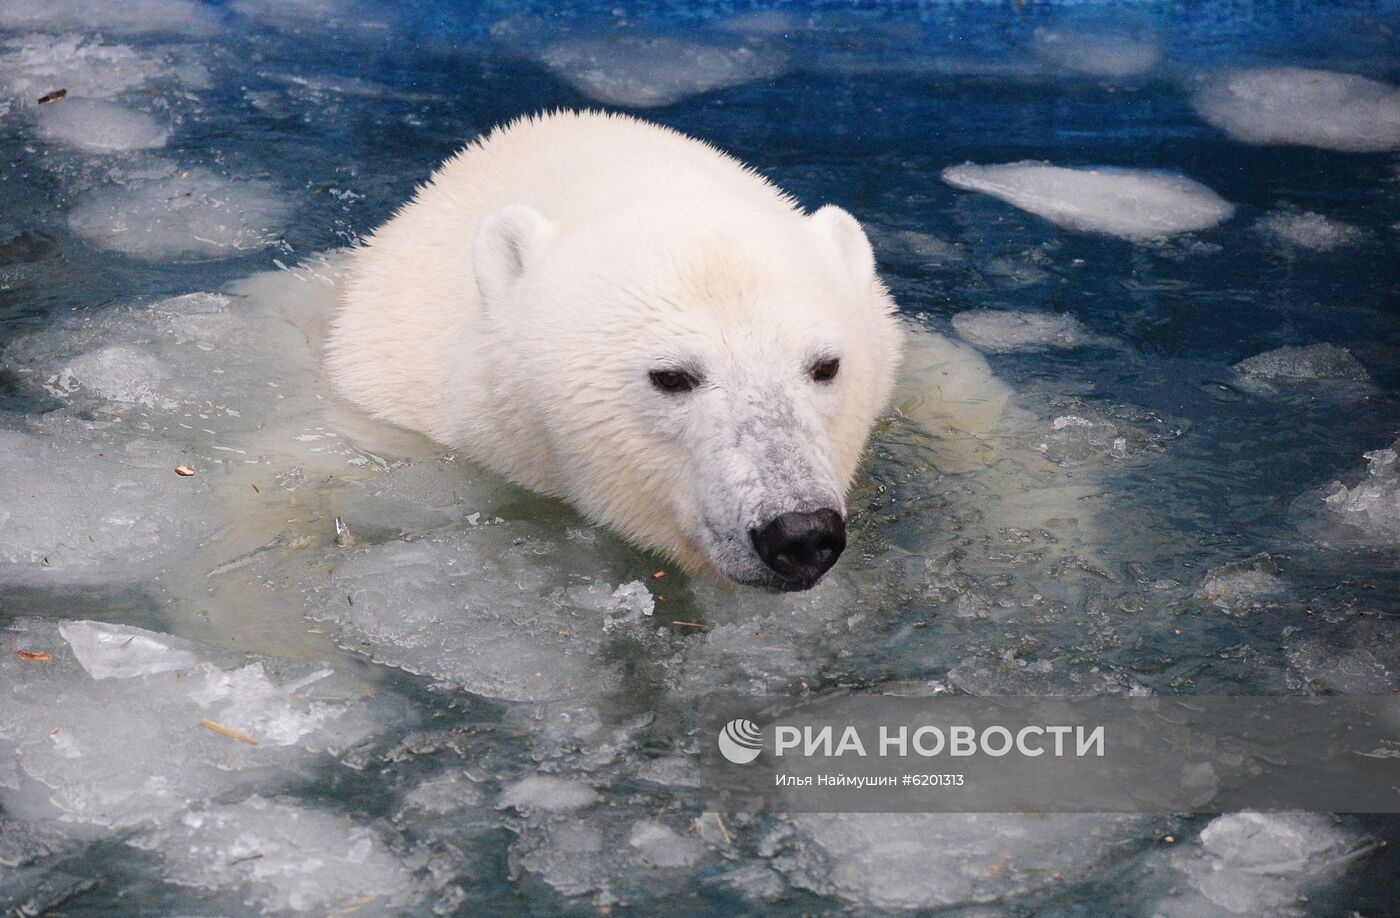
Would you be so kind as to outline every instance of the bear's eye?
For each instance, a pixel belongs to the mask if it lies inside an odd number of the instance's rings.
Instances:
[[[665,392],[676,393],[691,391],[696,385],[698,381],[691,374],[677,370],[654,370],[649,375],[649,379],[656,388]]]
[[[811,375],[813,380],[820,383],[831,382],[839,372],[840,362],[838,358],[829,358],[817,362],[811,369]]]

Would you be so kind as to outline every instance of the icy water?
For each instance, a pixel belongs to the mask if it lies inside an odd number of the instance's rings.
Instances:
[[[749,816],[701,811],[695,709],[709,692],[1384,694],[1400,690],[1400,469],[1392,446],[1400,435],[1400,13],[1392,3],[1190,4],[1113,13],[1075,4],[761,7],[621,6],[602,19],[513,4],[5,0],[0,11],[0,907],[72,915],[705,913],[1054,915],[1393,914],[1400,894],[1396,819],[1352,816]],[[728,148],[811,206],[837,202],[864,221],[901,309],[982,354],[1012,394],[988,465],[959,465],[937,437],[890,413],[850,502],[853,548],[817,591],[776,598],[686,579],[555,504],[526,494],[423,441],[367,423],[328,396],[315,344],[343,248],[387,218],[437,162],[493,125],[525,112],[590,105],[630,110]]]

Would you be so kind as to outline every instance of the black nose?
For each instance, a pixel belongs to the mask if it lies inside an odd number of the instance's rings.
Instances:
[[[844,521],[837,511],[828,508],[810,512],[790,512],[782,514],[760,529],[751,531],[751,539],[762,562],[783,578],[782,588],[789,590],[803,590],[811,588],[823,574],[831,568],[845,548],[846,540]]]

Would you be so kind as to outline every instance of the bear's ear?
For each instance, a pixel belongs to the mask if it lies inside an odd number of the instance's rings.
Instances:
[[[555,225],[537,211],[527,205],[510,205],[486,217],[477,228],[472,255],[475,278],[484,306],[493,303],[522,275],[541,246],[554,235]]]
[[[808,218],[813,228],[834,247],[841,261],[847,268],[857,285],[863,287],[875,281],[875,262],[873,250],[866,235],[855,218],[845,210],[832,204],[820,208]]]

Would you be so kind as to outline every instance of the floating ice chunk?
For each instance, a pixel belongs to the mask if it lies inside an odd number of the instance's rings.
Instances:
[[[191,170],[151,182],[102,188],[85,196],[67,217],[72,231],[97,246],[147,260],[226,258],[256,251],[272,243],[290,207],[270,186],[258,181],[232,181],[201,170]]]
[[[163,636],[133,629],[117,628],[91,621],[77,621],[59,625],[58,633],[68,644],[83,669],[95,682],[110,678],[126,679],[166,672],[186,672],[197,667],[198,659],[192,652],[176,647]]]
[[[638,623],[643,617],[653,615],[655,604],[652,594],[641,581],[633,581],[610,591],[607,584],[595,584],[571,588],[568,592],[569,599],[580,608],[604,612],[603,627],[606,632],[622,626]]]
[[[304,29],[353,27],[359,29],[381,30],[389,27],[385,14],[385,5],[357,0],[234,0],[229,5],[235,12],[280,31],[296,32]]]
[[[201,88],[208,85],[208,73],[202,66],[174,55],[139,52],[127,45],[102,43],[81,35],[52,36],[36,34],[7,42],[0,57],[0,84],[9,95],[30,104],[48,92],[61,88],[69,91],[65,103],[85,99],[108,98],[157,83],[176,83],[187,88]]]
[[[1224,72],[1205,79],[1195,95],[1194,105],[1203,118],[1239,141],[1261,144],[1296,144],[1350,152],[1382,151],[1400,148],[1400,89],[1353,74],[1298,68],[1267,68]]]
[[[287,333],[286,317],[246,308],[247,301],[219,294],[195,293],[147,304],[79,310],[57,317],[37,332],[15,339],[0,355],[4,366],[33,387],[61,400],[71,409],[106,418],[122,416],[139,435],[193,444],[207,459],[241,457],[228,446],[227,434],[269,430],[269,421],[280,416],[307,417],[316,396],[315,356],[305,336]]]
[[[66,99],[38,109],[38,122],[42,136],[48,140],[72,145],[99,152],[108,152],[145,149],[163,146],[169,137],[169,129],[151,116],[105,101],[89,99]]]
[[[602,103],[638,108],[666,106],[694,95],[778,76],[785,69],[785,61],[777,53],[742,45],[730,46],[687,41],[675,38],[621,36],[611,39],[570,39],[547,46],[539,54],[540,61],[584,94]]]
[[[191,810],[176,824],[155,830],[132,841],[135,846],[160,852],[167,882],[209,890],[241,892],[246,902],[263,913],[296,912],[390,914],[414,902],[420,891],[411,873],[376,834],[365,827],[346,823],[344,816],[253,796],[241,802]]]
[[[1385,634],[1375,634],[1372,645],[1340,650],[1329,641],[1308,641],[1287,653],[1291,686],[1310,692],[1321,692],[1351,695],[1384,695],[1392,692],[1400,678],[1400,665],[1392,658],[1388,662],[1380,658],[1383,649],[1389,647],[1390,637]]]
[[[1325,343],[1299,347],[1287,346],[1253,356],[1233,365],[1231,369],[1242,377],[1256,382],[1282,384],[1324,381],[1367,382],[1371,378],[1364,366],[1345,348]]]
[[[141,406],[168,410],[175,407],[176,402],[161,392],[162,384],[169,380],[169,371],[161,362],[149,354],[129,346],[113,345],[82,354],[69,363],[48,387],[52,394],[69,394],[77,387],[87,390],[93,396],[121,406]]]
[[[1347,863],[1368,848],[1338,828],[1330,817],[1313,814],[1268,814],[1247,812],[1217,816],[1200,834],[1199,843],[1176,851],[1169,861],[1191,884],[1185,895],[1160,903],[1154,913],[1170,916],[1220,912],[1248,915],[1302,915],[1308,912],[1306,893],[1337,875]]]
[[[1230,615],[1243,616],[1264,606],[1266,600],[1283,592],[1287,588],[1278,567],[1270,555],[1263,553],[1250,558],[1225,564],[1209,571],[1196,595]]]
[[[812,814],[792,817],[793,835],[768,842],[778,851],[772,862],[795,885],[823,895],[836,895],[862,910],[919,909],[986,902],[1026,893],[1055,883],[1074,883],[1102,864],[1116,846],[1135,837],[1143,821],[1142,817],[1054,814],[1044,817],[991,814]]]
[[[601,798],[592,787],[579,781],[545,775],[538,775],[525,778],[509,785],[504,789],[497,808],[511,808],[519,810],[538,810],[551,812],[576,810],[596,803]]]
[[[539,876],[551,887],[566,896],[579,896],[608,886],[607,868],[601,862],[603,858],[612,859],[612,851],[605,849],[605,837],[598,827],[582,821],[570,821],[551,825],[548,830],[533,831],[512,846],[510,854],[512,869],[522,869]]]
[[[1291,246],[1319,252],[1324,252],[1359,244],[1366,239],[1366,232],[1358,227],[1332,220],[1324,216],[1310,212],[1278,211],[1264,216],[1256,225],[1259,230]]]
[[[956,246],[933,235],[911,230],[900,230],[869,224],[864,226],[880,259],[915,264],[950,264],[962,260],[963,254]]]
[[[296,773],[325,754],[364,739],[378,729],[361,686],[323,669],[276,660],[242,663],[239,657],[138,628],[93,622],[52,623],[29,620],[3,634],[4,653],[0,653],[0,683],[9,686],[0,719],[0,755],[17,763],[21,780],[2,794],[6,810],[29,820],[58,819],[67,824],[115,828],[154,822],[180,811],[196,800]],[[15,649],[49,653],[53,659],[40,665],[20,659]],[[201,726],[204,720],[257,741],[255,746]]]
[[[1035,350],[1047,348],[1072,348],[1082,346],[1095,340],[1079,322],[1071,316],[1063,314],[1045,314],[1019,311],[973,310],[956,314],[952,318],[952,325],[960,338],[983,351],[1000,352]]]
[[[695,882],[695,870],[705,859],[707,847],[698,837],[674,829],[651,818],[639,818],[637,808],[629,806],[621,813],[593,810],[554,814],[533,814],[521,827],[520,837],[511,847],[509,859],[513,875],[526,871],[567,897],[592,894],[596,905],[632,904],[637,898],[653,902],[681,893]]]
[[[108,439],[107,424],[52,418],[49,437],[0,429],[0,462],[6,473],[0,476],[0,581],[33,584],[94,583],[140,579],[191,553],[199,536],[218,523],[206,480],[180,478],[172,470],[185,459],[176,446],[125,436]]]
[[[1044,60],[1063,70],[1094,76],[1120,78],[1141,75],[1154,69],[1161,60],[1161,52],[1154,42],[1129,35],[1107,33],[1101,34],[1046,28],[1035,29],[1034,47],[1037,54]]]
[[[957,188],[988,194],[1070,229],[1108,234],[1139,241],[1210,228],[1229,218],[1235,209],[1209,188],[1180,174],[1117,168],[1068,168],[1027,161],[987,166],[968,164],[946,168],[942,174],[944,181]]]
[[[714,878],[713,880],[750,899],[766,902],[778,900],[787,892],[787,887],[781,876],[771,869],[761,864],[751,864],[735,868]]]
[[[1035,448],[1056,464],[1067,467],[1096,463],[1109,459],[1137,458],[1162,452],[1166,443],[1181,436],[1181,430],[1151,411],[1132,405],[1104,405],[1076,399],[1065,399],[1058,404],[1066,413],[1056,416]]]
[[[337,509],[352,532],[390,529],[405,533],[421,532],[465,521],[470,525],[487,525],[494,519],[491,515],[513,491],[512,487],[454,460],[437,459],[430,461],[400,461],[380,474],[354,483]]]
[[[705,848],[701,842],[693,838],[681,836],[668,826],[648,820],[635,823],[628,836],[628,845],[637,852],[637,856],[647,865],[661,868],[692,866],[698,863],[704,856]]]
[[[1400,452],[1400,439],[1389,447],[1367,452],[1363,456],[1369,462],[1367,477],[1354,487],[1349,488],[1339,481],[1333,482],[1323,500],[1335,519],[1362,531],[1368,539],[1388,544],[1400,543],[1400,463],[1396,460]]]
[[[93,3],[88,0],[6,0],[0,7],[0,28],[35,30],[54,32],[102,32],[110,34],[177,34],[183,36],[201,36],[212,32],[217,25],[216,15],[208,5],[192,0],[124,0],[120,3]]]
[[[815,24],[813,19],[802,19],[790,13],[777,10],[764,10],[756,12],[737,14],[728,17],[717,23],[718,29],[752,38],[762,38],[766,39],[778,37],[812,28]]]
[[[673,672],[680,690],[706,694],[719,685],[756,694],[781,692],[795,679],[813,674],[819,666],[814,661],[834,651],[841,637],[861,644],[868,639],[868,629],[852,611],[863,608],[876,596],[884,595],[894,574],[892,566],[876,563],[871,566],[838,565],[810,591],[773,595],[754,590],[736,592],[725,584],[698,577],[689,583],[704,620],[715,624],[699,639],[692,641]]]
[[[355,551],[335,570],[312,616],[341,624],[348,648],[367,651],[377,661],[453,684],[485,696],[515,701],[541,701],[593,694],[612,684],[616,674],[594,659],[604,640],[604,611],[612,607],[613,586],[592,583],[591,571],[601,564],[601,557],[585,549],[573,552],[556,543],[522,536],[523,526],[482,526],[438,533],[410,542],[392,542]]]
[[[448,815],[478,804],[481,799],[481,792],[473,782],[460,772],[454,772],[424,781],[405,794],[400,812],[395,818],[396,823],[402,824],[413,819],[418,814],[437,816]]]

